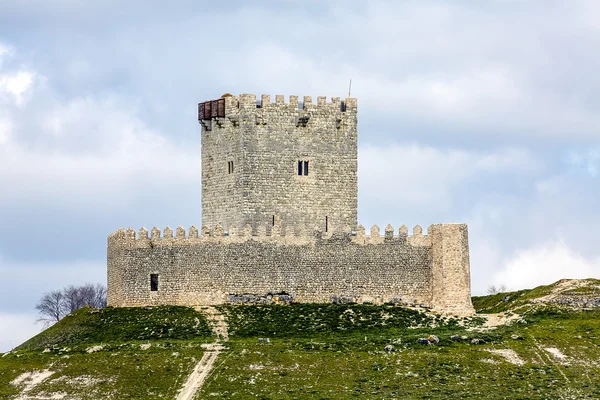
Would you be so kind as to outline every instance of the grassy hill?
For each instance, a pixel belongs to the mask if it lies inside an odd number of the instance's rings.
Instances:
[[[165,306],[152,308],[108,308],[99,310],[87,308],[80,309],[0,358],[0,399],[23,398],[102,399],[106,398],[125,399],[161,398],[164,394],[176,392],[185,380],[186,376],[203,354],[202,344],[213,340],[213,336],[205,318],[191,308]],[[34,384],[48,374],[41,384]],[[18,384],[10,384],[16,380]]]
[[[378,399],[444,399],[455,398],[490,399],[599,399],[600,393],[600,280],[560,281],[552,285],[521,291],[473,298],[478,315],[461,319],[388,305],[324,305],[304,304],[261,306],[218,306],[218,311],[225,316],[229,327],[229,338],[195,399],[336,399],[345,398]],[[128,399],[175,398],[194,366],[215,339],[203,314],[191,308],[179,307],[81,309],[0,358],[0,398]],[[432,344],[420,344],[418,339],[430,337]]]

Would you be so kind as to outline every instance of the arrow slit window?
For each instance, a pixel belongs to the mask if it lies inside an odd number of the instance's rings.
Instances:
[[[158,291],[158,274],[150,274],[150,290],[153,291]]]

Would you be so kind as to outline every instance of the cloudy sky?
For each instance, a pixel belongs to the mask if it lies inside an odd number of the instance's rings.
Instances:
[[[443,222],[469,223],[473,293],[482,295],[490,284],[505,284],[511,289],[531,287],[564,278],[600,277],[600,51],[600,3],[594,0],[384,1],[173,1],[88,1],[0,1],[0,275],[0,351],[7,350],[40,330],[33,307],[42,293],[71,284],[105,281],[106,236],[118,227],[200,225],[200,137],[195,104],[225,93],[347,96],[348,81],[352,78],[352,96],[359,98],[359,221],[365,225],[427,225]]]

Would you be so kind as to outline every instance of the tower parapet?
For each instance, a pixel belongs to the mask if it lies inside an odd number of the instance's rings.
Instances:
[[[219,99],[207,101],[198,104],[198,120],[205,129],[212,130],[212,122],[221,125],[228,121],[238,124],[237,118],[240,112],[262,110],[258,114],[268,114],[269,111],[284,111],[293,114],[302,115],[308,113],[336,113],[336,112],[352,114],[357,112],[357,98],[351,98],[342,99],[339,97],[332,97],[328,100],[326,96],[317,96],[317,103],[313,103],[313,96],[304,96],[300,102],[298,96],[294,95],[290,95],[286,103],[284,95],[276,95],[274,103],[269,94],[262,94],[259,99],[256,94],[242,94],[238,96],[225,95]]]

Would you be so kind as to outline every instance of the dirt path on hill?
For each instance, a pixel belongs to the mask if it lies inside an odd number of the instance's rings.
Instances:
[[[217,338],[215,342],[203,346],[205,352],[202,358],[195,367],[181,390],[175,400],[192,400],[197,392],[202,386],[204,382],[209,375],[223,347],[221,343],[228,341],[228,327],[224,316],[215,308],[206,306],[207,307],[196,307],[195,309],[203,314],[208,320],[214,333],[216,334]]]
[[[550,364],[556,368],[563,377],[568,385],[569,384],[571,383],[569,379],[563,371],[561,367],[560,368],[560,363],[555,361],[552,357],[549,356],[547,351],[540,345],[536,338],[532,335],[530,335],[534,343],[534,344],[539,351],[539,356],[543,361],[544,357]],[[546,364],[545,360],[543,364]],[[544,355],[543,359],[542,355]]]
[[[214,333],[217,335],[217,342],[222,341],[228,341],[228,326],[225,319],[224,315],[219,312],[216,308],[208,306],[204,306],[202,307],[195,307],[195,309],[203,314],[208,320]]]

